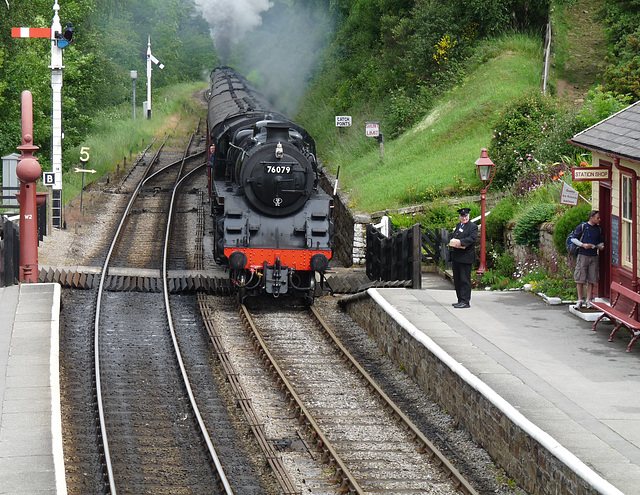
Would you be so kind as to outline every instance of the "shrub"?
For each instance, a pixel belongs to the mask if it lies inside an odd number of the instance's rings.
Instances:
[[[522,167],[534,159],[533,153],[539,143],[545,140],[548,135],[557,111],[550,98],[545,97],[538,92],[532,92],[517,100],[503,111],[499,117],[489,149],[489,154],[497,165],[494,181],[499,186],[509,185],[516,180]]]
[[[504,244],[504,231],[509,222],[513,217],[515,212],[516,202],[511,196],[502,200],[494,207],[486,218],[486,240],[494,244]]]
[[[563,162],[558,162],[551,164],[542,163],[535,161],[524,165],[520,172],[518,177],[511,190],[516,197],[525,197],[530,196],[544,186],[549,184],[563,176],[570,171],[569,165]]]
[[[561,254],[567,254],[566,245],[566,239],[570,232],[574,230],[580,222],[588,221],[589,213],[592,208],[590,204],[582,204],[569,209],[556,223],[553,236],[553,241],[557,251]]]
[[[513,277],[516,268],[514,259],[511,255],[505,254],[496,259],[494,265],[494,269],[498,272],[508,277]]]
[[[514,232],[514,239],[516,244],[533,247],[537,246],[539,241],[539,227],[541,223],[551,220],[556,212],[556,204],[538,204],[531,207],[524,213],[516,225]]]

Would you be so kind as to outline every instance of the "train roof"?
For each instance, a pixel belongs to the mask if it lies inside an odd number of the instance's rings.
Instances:
[[[303,127],[295,123],[275,110],[269,102],[258,91],[251,83],[230,67],[220,67],[213,70],[210,75],[211,89],[208,112],[209,131],[213,137],[218,137],[233,128],[235,133],[239,128],[248,128],[263,120],[280,121],[287,124],[301,134],[305,140],[312,146],[315,154],[315,142]]]

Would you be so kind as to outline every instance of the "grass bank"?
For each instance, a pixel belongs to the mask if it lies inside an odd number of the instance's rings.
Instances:
[[[82,185],[82,174],[74,172],[75,167],[96,170],[95,174],[85,174],[85,186],[106,174],[115,172],[123,164],[124,158],[130,163],[130,155],[135,159],[137,154],[156,137],[157,140],[163,139],[165,135],[175,130],[175,135],[182,138],[195,130],[199,120],[205,113],[193,97],[194,92],[205,87],[206,83],[199,82],[178,85],[166,88],[158,92],[158,102],[154,104],[151,119],[143,118],[141,108],[137,112],[136,119],[132,119],[132,108],[128,106],[103,112],[97,117],[91,134],[87,136],[81,146],[65,154],[64,163],[71,163],[69,170],[63,174],[63,203],[66,204],[79,195]],[[86,165],[80,162],[81,147],[89,148],[89,161]],[[167,146],[180,149],[187,143],[170,140]]]
[[[474,163],[480,155],[480,149],[488,147],[493,135],[493,125],[496,115],[514,98],[534,88],[539,88],[541,83],[541,43],[538,38],[522,35],[508,35],[488,42],[479,49],[478,64],[462,83],[447,93],[418,125],[397,139],[384,141],[384,157],[380,159],[380,150],[376,139],[365,137],[365,122],[378,120],[381,110],[373,102],[365,108],[352,109],[353,127],[339,131],[333,126],[334,118],[328,106],[323,104],[331,95],[317,94],[306,101],[315,101],[302,112],[303,123],[314,130],[319,155],[328,169],[335,173],[340,166],[340,188],[348,193],[354,208],[361,211],[376,211],[420,203],[434,191],[443,191],[464,183],[478,191],[480,187]]]

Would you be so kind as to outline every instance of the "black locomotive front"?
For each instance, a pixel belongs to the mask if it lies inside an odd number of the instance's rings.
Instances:
[[[311,302],[315,293],[317,273],[321,276],[326,271],[333,246],[332,198],[318,187],[318,171],[315,156],[315,143],[304,129],[271,109],[249,84],[230,68],[219,68],[212,72],[208,119],[208,135],[212,152],[209,173],[212,210],[216,223],[214,254],[216,261],[229,268],[231,280],[243,297],[264,292],[277,296],[284,294],[301,295]]]

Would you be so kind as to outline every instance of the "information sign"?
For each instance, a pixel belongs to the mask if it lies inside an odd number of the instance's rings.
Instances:
[[[352,124],[352,117],[350,116],[335,116],[335,126],[338,127],[350,127]]]
[[[379,122],[366,122],[366,137],[378,137],[380,133],[380,127]]]
[[[43,175],[43,184],[46,186],[54,186],[56,182],[55,179],[55,173],[53,172],[44,172]]]
[[[576,206],[578,202],[579,197],[579,193],[573,188],[564,181],[562,187],[560,203],[566,205]]]
[[[608,181],[611,177],[611,172],[609,168],[605,167],[572,167],[572,181],[599,181],[603,180]]]

